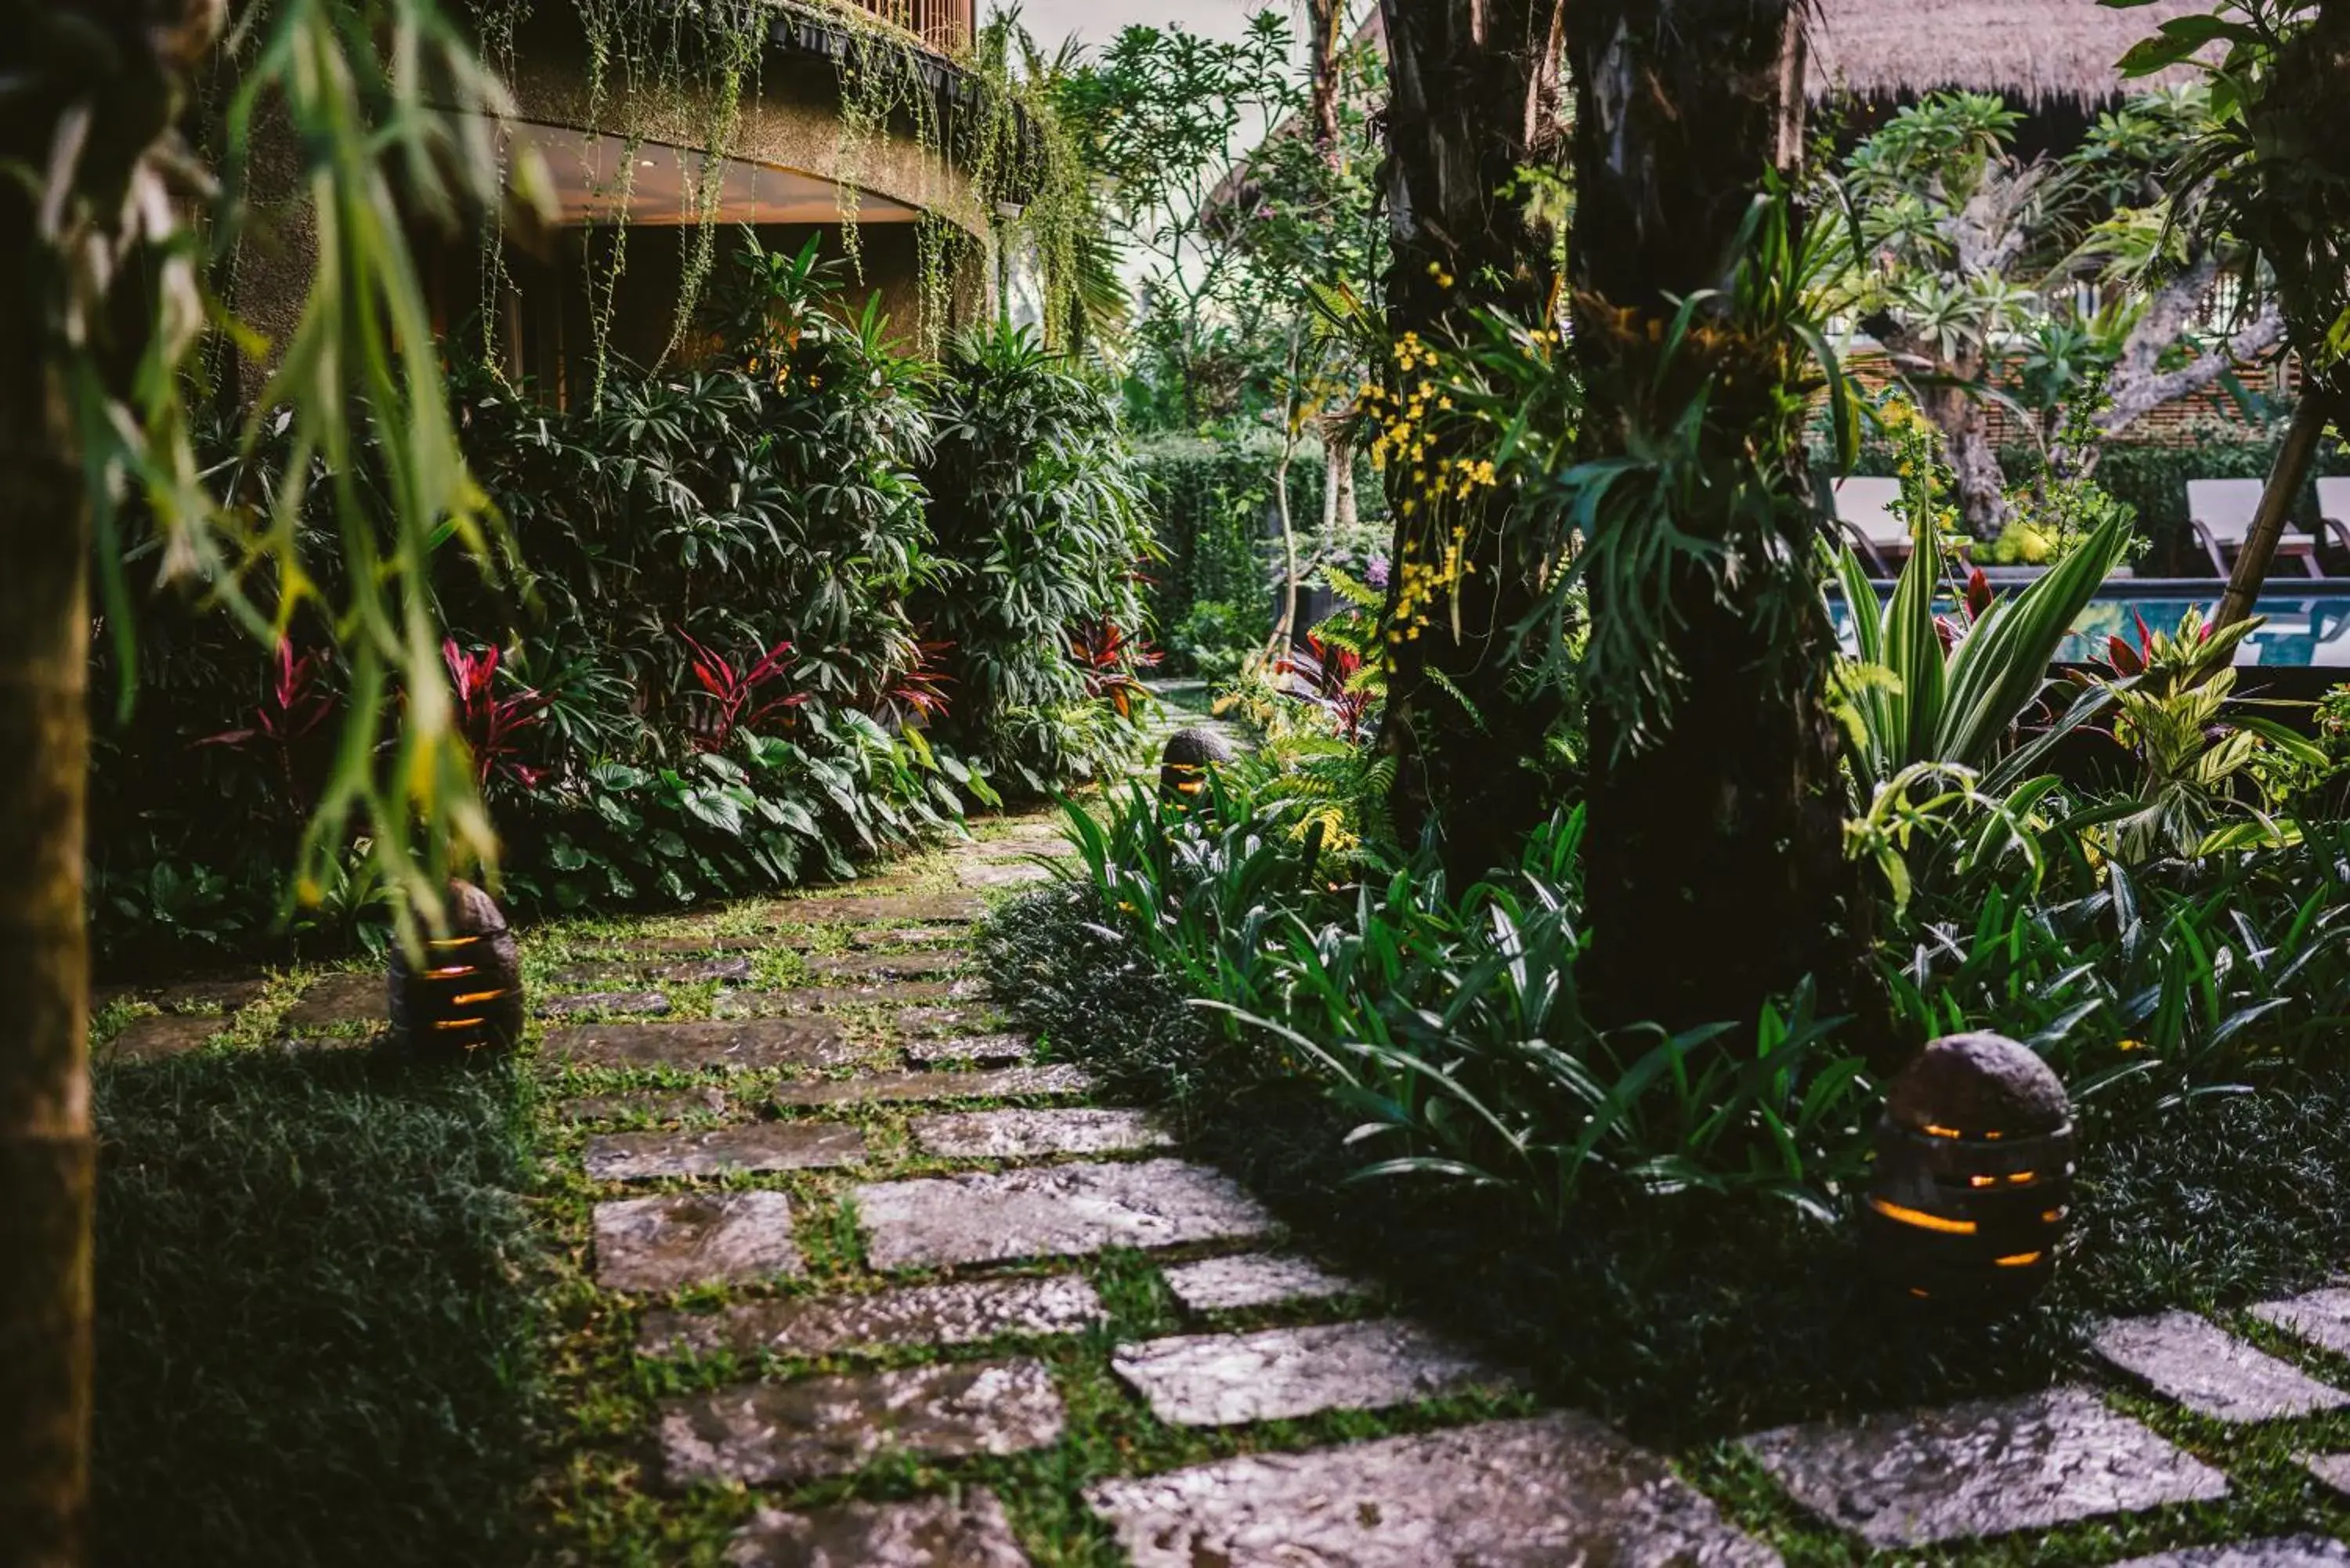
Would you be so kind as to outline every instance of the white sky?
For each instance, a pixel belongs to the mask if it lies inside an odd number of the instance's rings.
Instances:
[[[1190,31],[1225,40],[1239,38],[1251,14],[1263,6],[1260,0],[1024,0],[1019,8],[1022,21],[1040,44],[1050,49],[1074,32],[1085,45],[1098,48],[1125,26],[1131,25],[1163,26],[1179,23]],[[982,10],[993,9],[993,0],[983,0]]]

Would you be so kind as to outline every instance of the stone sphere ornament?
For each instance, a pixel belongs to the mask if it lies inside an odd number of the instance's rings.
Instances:
[[[1211,767],[1231,763],[1235,754],[1232,746],[1222,735],[1208,728],[1194,726],[1179,730],[1169,737],[1163,749],[1159,779],[1161,797],[1171,802],[1186,801],[1205,792],[1208,773]]]
[[[465,881],[452,881],[448,891],[449,930],[443,936],[427,939],[425,968],[412,970],[397,946],[390,961],[389,1005],[393,1040],[424,1060],[462,1061],[481,1053],[501,1054],[518,1044],[524,1030],[525,1010],[516,941],[496,905],[482,888]]]
[[[1979,1033],[1937,1038],[1892,1084],[1876,1137],[1877,1158],[1863,1215],[1864,1240],[1874,1265],[1893,1287],[1919,1301],[1980,1311],[2021,1307],[2044,1288],[2054,1273],[2072,1201],[2075,1144],[2069,1097],[2057,1075],[2030,1049],[2000,1034]]]

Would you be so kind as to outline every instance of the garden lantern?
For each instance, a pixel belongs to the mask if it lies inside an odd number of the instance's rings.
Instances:
[[[497,906],[482,888],[466,882],[454,880],[449,888],[449,929],[447,935],[426,940],[426,967],[412,971],[400,948],[394,948],[390,965],[390,1012],[393,1037],[421,1057],[435,1060],[460,1060],[480,1051],[504,1052],[519,1043],[524,1024],[524,1000],[515,940]]]
[[[2055,1074],[2030,1049],[2003,1036],[1980,1032],[1936,1039],[1894,1082],[1876,1136],[1877,1158],[1863,1219],[1865,1237],[1877,1270],[1911,1298],[1994,1310],[2022,1305],[2052,1278],[2071,1202],[2074,1145],[2069,1098]]]
[[[1162,798],[1178,803],[1205,792],[1209,768],[1230,763],[1235,754],[1230,742],[1213,730],[1196,726],[1180,729],[1170,736],[1163,750],[1159,781]]]

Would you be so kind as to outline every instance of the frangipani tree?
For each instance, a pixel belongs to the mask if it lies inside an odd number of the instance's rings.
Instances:
[[[2272,300],[2236,316],[2213,317],[2214,287],[2235,254],[2224,230],[2196,232],[2171,223],[2159,177],[2211,119],[2210,99],[2199,87],[2143,94],[2100,118],[2081,146],[2058,158],[2020,159],[2012,145],[2022,117],[1993,94],[1933,94],[1861,141],[1845,160],[1838,178],[1849,212],[1846,265],[1827,284],[1821,308],[1850,318],[1879,343],[1946,441],[1965,527],[1989,536],[2007,519],[2006,486],[1990,435],[1989,403],[1997,397],[2031,409],[2043,442],[2052,432],[2057,407],[2101,371],[2109,402],[2095,417],[2099,434],[2111,438],[2161,403],[2199,391],[2277,344],[2283,324]]]
[[[2172,192],[2171,226],[2199,238],[2224,231],[2237,240],[2235,271],[2241,281],[2272,280],[2286,341],[2302,364],[2303,393],[2215,620],[2221,628],[2247,615],[2328,423],[2350,419],[2350,4],[2343,0],[2222,0],[2212,14],[2173,18],[2124,57],[2125,72],[2142,75],[2199,58],[2210,79],[2210,115],[2167,177]],[[2147,0],[2102,0],[2115,8],[2133,8]]]

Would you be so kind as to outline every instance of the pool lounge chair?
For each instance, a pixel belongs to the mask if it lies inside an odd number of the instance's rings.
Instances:
[[[1891,577],[1897,566],[1907,559],[1912,549],[1908,530],[1897,512],[1901,490],[1898,478],[1857,477],[1835,481],[1834,489],[1837,523],[1877,577]]]
[[[2321,540],[2330,538],[2346,551],[2350,551],[2350,476],[2325,476],[2315,481],[2319,515],[2318,534]]]
[[[2265,482],[2258,479],[2204,479],[2187,482],[2188,507],[2190,524],[2219,576],[2229,576],[2233,555],[2242,547],[2259,505]],[[2287,533],[2281,536],[2276,546],[2277,556],[2298,558],[2310,576],[2322,576],[2315,556],[2315,538]]]

